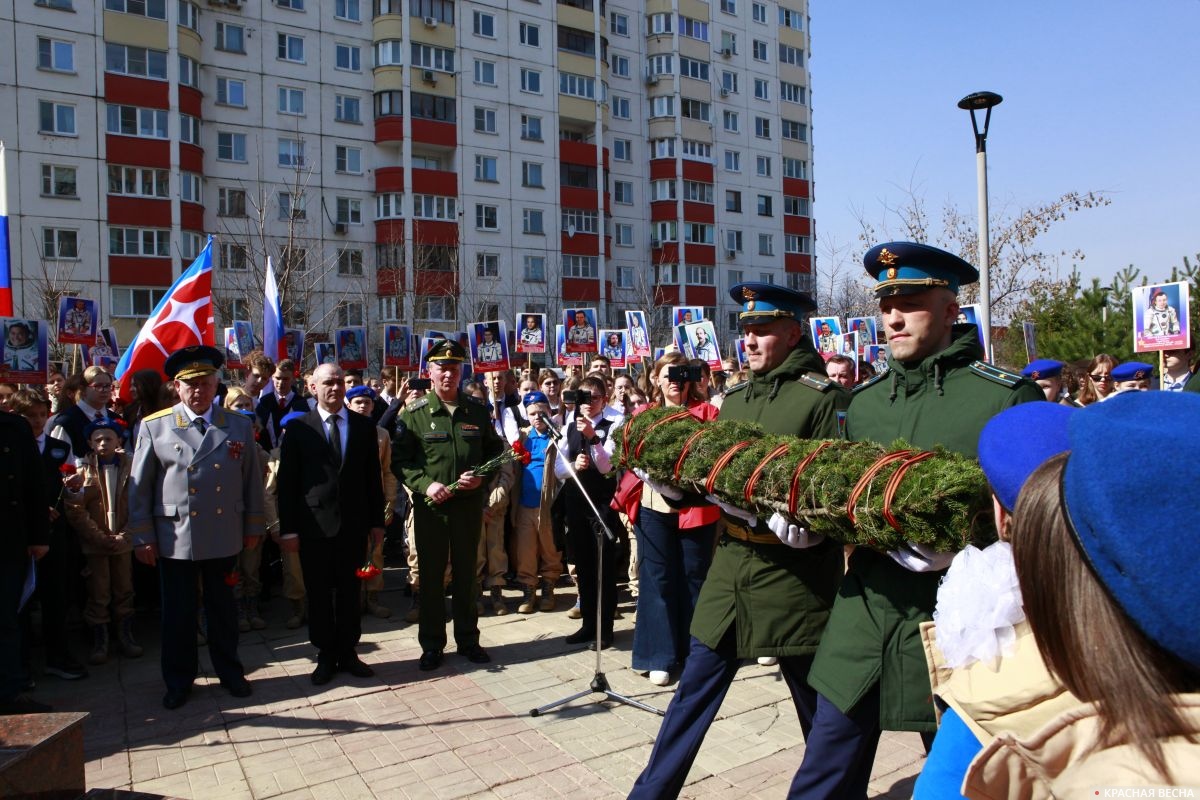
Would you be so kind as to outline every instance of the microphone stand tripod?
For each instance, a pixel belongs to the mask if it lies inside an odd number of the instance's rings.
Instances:
[[[592,694],[602,694],[604,699],[614,701],[662,716],[665,712],[638,700],[618,693],[612,689],[602,669],[601,638],[603,606],[601,599],[603,592],[603,551],[605,538],[615,542],[616,537],[606,524],[604,518],[580,480],[574,466],[562,452],[556,448],[558,458],[562,458],[571,478],[594,515],[592,525],[597,551],[597,564],[595,588],[597,600],[596,604],[595,637],[594,647],[596,656],[595,671],[589,688],[530,710],[530,717],[537,717],[547,712]],[[566,444],[565,433],[547,420],[552,435],[556,443]]]

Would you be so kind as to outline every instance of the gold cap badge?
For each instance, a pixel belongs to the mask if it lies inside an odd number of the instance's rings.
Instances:
[[[887,248],[883,248],[878,255],[877,258],[878,263],[890,267],[896,263],[898,259],[897,255],[891,252]]]

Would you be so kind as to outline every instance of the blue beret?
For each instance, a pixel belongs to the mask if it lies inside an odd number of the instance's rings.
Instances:
[[[533,391],[525,394],[523,400],[523,405],[528,406],[534,403],[550,404],[548,398],[542,391]]]
[[[1200,666],[1200,628],[1193,614],[1200,605],[1200,583],[1187,565],[1200,564],[1200,540],[1185,522],[1200,515],[1200,496],[1193,489],[1200,480],[1200,429],[1193,422],[1200,417],[1200,395],[1174,392],[1127,392],[1073,414],[1069,424],[1070,452],[1061,487],[1070,526],[1094,573],[1120,607],[1149,638],[1195,668]],[[1112,444],[1124,441],[1119,458],[1114,461]],[[1152,497],[1170,498],[1160,502],[1147,502]]]
[[[1153,373],[1153,366],[1149,364],[1141,362],[1124,362],[1113,368],[1111,374],[1112,378],[1114,382],[1146,379],[1150,379]]]
[[[295,420],[300,419],[306,416],[305,412],[297,411],[292,411],[282,417],[280,424],[281,429],[286,428],[289,423]]]
[[[347,391],[345,395],[345,400],[348,401],[361,396],[366,396],[373,400],[376,398],[376,394],[373,389],[366,385],[358,385]]]
[[[242,410],[238,410],[234,412],[245,417],[246,417],[252,421],[258,418],[254,411],[247,409]]]
[[[100,430],[112,430],[117,436],[119,440],[125,436],[125,428],[123,424],[111,418],[104,418],[106,419],[95,420],[88,423],[83,430],[85,440],[88,440],[95,431]]]
[[[809,294],[769,283],[746,282],[733,285],[729,291],[729,296],[743,308],[738,317],[740,321],[753,322],[767,322],[776,318],[791,318],[800,321],[806,315],[816,310],[817,305]]]
[[[992,418],[982,430],[978,445],[978,458],[993,491],[1003,507],[1010,512],[1014,509],[1020,490],[1029,476],[1046,460],[1069,449],[1067,425],[1074,409],[1057,403],[1031,402],[1011,407]]]
[[[184,348],[173,353],[165,360],[163,370],[170,379],[187,380],[215,373],[224,365],[224,355],[217,348],[205,345],[198,345]]]
[[[977,269],[959,257],[938,248],[927,245],[909,242],[890,242],[872,247],[863,257],[864,266],[869,274],[876,278],[875,294],[877,298],[889,296],[918,293],[931,288],[946,288],[957,294],[959,287],[976,282],[980,277]]]
[[[1023,376],[1032,380],[1036,380],[1052,378],[1061,375],[1062,371],[1065,366],[1063,362],[1050,359],[1039,359],[1028,364],[1021,372]]]

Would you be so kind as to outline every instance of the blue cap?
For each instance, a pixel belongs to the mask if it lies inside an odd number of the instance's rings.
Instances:
[[[197,345],[184,348],[173,353],[166,359],[163,370],[170,379],[188,380],[217,372],[224,365],[224,355],[217,348],[205,345]]]
[[[1046,460],[1070,448],[1066,427],[1075,409],[1057,403],[1031,402],[1011,407],[992,418],[981,431],[977,452],[980,464],[994,493],[1004,508],[1010,512],[1014,509],[1020,490],[1029,476]]]
[[[535,403],[541,403],[549,405],[548,397],[542,391],[533,391],[525,394],[522,402],[523,406],[528,406]]]
[[[776,318],[790,318],[801,321],[805,315],[816,311],[817,305],[809,294],[773,284],[754,282],[744,282],[732,286],[729,291],[729,296],[742,307],[738,320],[745,322],[767,322]]]
[[[247,409],[244,409],[234,412],[245,417],[253,421],[258,417],[254,411]]]
[[[125,427],[123,423],[111,418],[98,419],[88,423],[83,430],[84,439],[89,440],[92,434],[98,430],[109,430],[114,432],[120,440],[125,434]]]
[[[306,412],[296,411],[292,411],[282,417],[280,424],[280,428],[282,429],[287,427],[289,423],[295,420],[300,419],[306,416]]]
[[[1146,379],[1149,380],[1153,373],[1153,366],[1147,363],[1130,361],[1122,363],[1112,369],[1111,376],[1114,382]]]
[[[1025,377],[1035,381],[1037,380],[1053,378],[1060,376],[1065,366],[1063,362],[1050,359],[1039,359],[1030,363],[1022,370],[1021,374]]]
[[[345,400],[349,401],[357,397],[366,396],[375,401],[376,395],[373,389],[366,385],[359,385],[352,388],[345,393]]]
[[[1188,530],[1187,522],[1200,516],[1200,495],[1193,490],[1200,480],[1200,428],[1193,423],[1200,418],[1200,395],[1175,392],[1127,392],[1073,414],[1068,427],[1072,449],[1063,475],[1062,492],[1070,526],[1094,573],[1120,607],[1148,637],[1195,668],[1200,666],[1200,628],[1193,613],[1200,605],[1200,582],[1186,565],[1200,564],[1200,538]],[[1112,445],[1115,441],[1136,445],[1121,448],[1120,458],[1114,461]],[[1149,497],[1166,497],[1165,502],[1147,502]]]
[[[897,295],[914,294],[933,288],[945,288],[957,294],[960,286],[978,282],[979,274],[977,269],[959,257],[938,248],[927,245],[909,242],[890,242],[872,247],[862,258],[867,272],[877,279],[875,294],[877,298]]]

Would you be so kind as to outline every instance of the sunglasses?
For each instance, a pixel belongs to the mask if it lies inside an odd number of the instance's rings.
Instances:
[[[1091,374],[1089,377],[1096,382],[1108,382],[1112,380],[1111,374]]]

